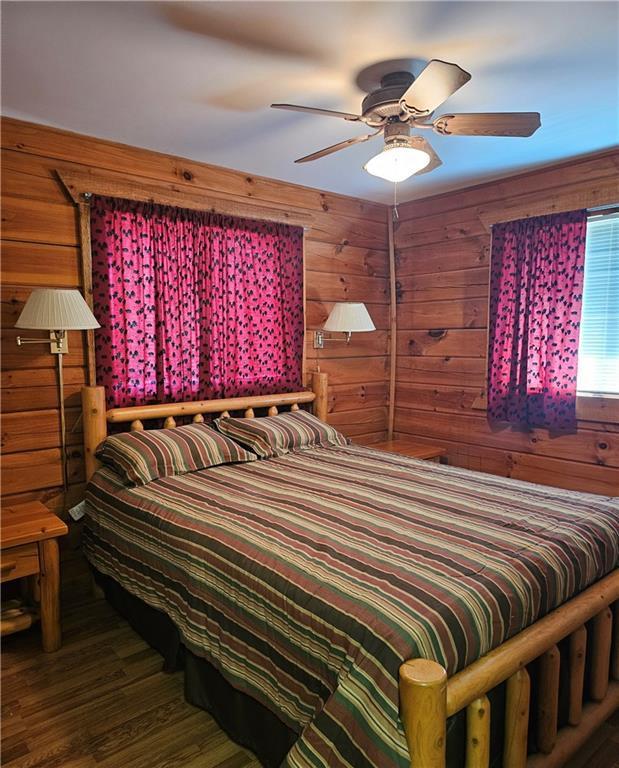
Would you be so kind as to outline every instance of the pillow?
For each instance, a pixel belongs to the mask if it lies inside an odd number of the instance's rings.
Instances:
[[[292,450],[297,450],[315,446],[340,446],[348,444],[348,440],[340,433],[308,412],[299,410],[270,417],[245,419],[241,418],[218,418],[214,423],[221,432],[250,449],[261,458],[281,456]]]
[[[181,474],[227,463],[254,461],[258,458],[222,434],[203,424],[193,424],[169,429],[162,429],[128,432],[108,437],[98,448],[96,454],[97,458],[105,464],[112,467],[129,485],[144,485],[153,480],[163,477]]]

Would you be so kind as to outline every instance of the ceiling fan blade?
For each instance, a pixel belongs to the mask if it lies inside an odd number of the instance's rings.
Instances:
[[[315,160],[355,144],[362,143],[374,137],[382,132],[382,128],[373,133],[352,138],[338,143],[295,160],[295,163],[302,163]]]
[[[285,23],[281,23],[281,12],[276,8],[256,7],[252,9],[249,4],[242,12],[225,3],[166,2],[158,4],[165,19],[176,28],[187,32],[234,45],[241,50],[253,52],[267,56],[293,57],[308,61],[321,61],[324,57],[324,53],[319,43],[312,43],[310,35],[301,35],[292,33]]]
[[[350,121],[357,121],[361,120],[361,116],[350,113],[336,111],[304,106],[274,103],[270,105],[273,108],[321,115],[341,118]]]
[[[420,149],[430,155],[430,162],[426,167],[416,173],[416,175],[427,173],[442,165],[442,161],[428,141],[423,136],[411,136],[409,139],[410,145],[416,149]]]
[[[532,135],[541,125],[540,113],[534,112],[515,113],[476,113],[445,115],[436,118],[433,122],[434,129],[438,134],[448,135],[527,137]]]
[[[419,116],[428,115],[460,88],[470,80],[470,74],[455,64],[438,60],[431,60],[402,96],[399,102],[414,114]]]

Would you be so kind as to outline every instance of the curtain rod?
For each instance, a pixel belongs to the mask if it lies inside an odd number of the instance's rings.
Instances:
[[[268,223],[273,221],[269,219],[257,218],[254,216],[248,215],[246,216],[236,216],[236,218],[244,218]],[[80,194],[83,198],[85,203],[89,204],[93,196],[92,192],[86,191]],[[289,226],[301,226],[304,233],[310,231],[311,227],[308,225],[301,225],[289,224]],[[233,214],[223,214],[221,212],[219,215],[235,217]],[[287,222],[274,222],[277,223],[287,224]],[[212,213],[220,213],[215,211],[209,211]],[[172,204],[163,204],[167,206]],[[195,211],[199,209],[191,209]],[[178,206],[170,206],[173,207],[180,207]]]
[[[611,203],[603,205],[585,208],[589,218],[598,217],[602,217],[606,215],[610,215],[619,213],[619,203]],[[496,224],[507,223],[502,221],[500,222],[494,222],[489,225],[491,230]],[[535,218],[535,216],[528,216],[520,218]],[[554,212],[557,213],[563,213],[567,211]],[[551,214],[541,214],[544,215],[553,215]]]
[[[598,217],[602,217],[607,215],[611,215],[619,213],[619,203],[608,204],[608,205],[593,207],[587,209],[587,213],[590,214],[589,218]]]

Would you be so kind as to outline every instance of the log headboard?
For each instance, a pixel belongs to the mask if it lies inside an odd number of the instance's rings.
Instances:
[[[245,418],[253,418],[257,409],[267,409],[269,415],[277,415],[278,408],[289,406],[291,410],[298,410],[300,404],[312,403],[313,414],[323,421],[327,421],[328,405],[328,382],[326,373],[314,372],[311,376],[311,389],[297,392],[221,399],[106,409],[104,386],[87,386],[82,388],[82,402],[86,479],[89,480],[99,465],[95,455],[96,449],[108,434],[108,424],[129,424],[132,431],[144,429],[143,422],[152,419],[164,419],[164,427],[171,428],[176,426],[175,417],[192,416],[194,422],[203,422],[205,413],[227,416],[231,412],[242,411]]]

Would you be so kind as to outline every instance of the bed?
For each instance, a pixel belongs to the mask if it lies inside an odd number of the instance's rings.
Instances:
[[[560,765],[619,704],[617,633],[619,506],[616,499],[566,492],[423,462],[358,446],[317,447],[251,463],[221,466],[158,480],[138,488],[126,488],[110,468],[97,468],[94,452],[112,424],[127,424],[139,431],[147,418],[164,418],[171,429],[180,415],[201,421],[207,413],[241,412],[250,419],[260,412],[312,404],[315,414],[326,421],[326,376],[314,374],[312,391],[251,398],[105,410],[103,389],[91,386],[83,390],[85,441],[89,483],[85,552],[102,585],[159,625],[158,634],[172,633],[193,665],[205,662],[206,688],[222,687],[244,714],[236,718],[212,700],[206,704],[239,742],[256,747],[250,720],[269,724],[277,747],[262,754],[264,763],[289,767],[330,766],[334,768],[442,768],[446,765],[488,766],[495,758],[505,766]]]

